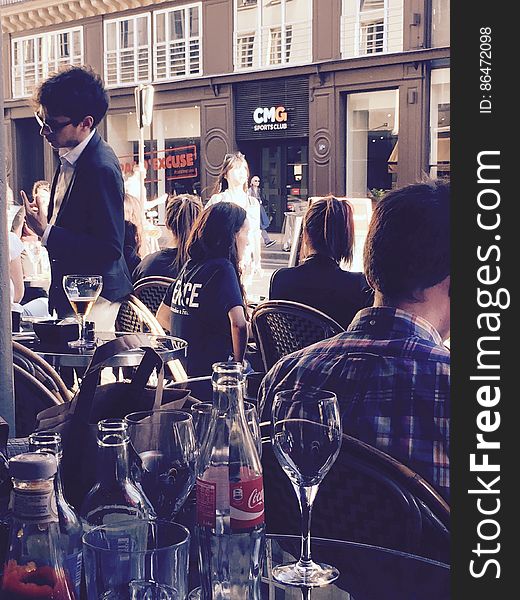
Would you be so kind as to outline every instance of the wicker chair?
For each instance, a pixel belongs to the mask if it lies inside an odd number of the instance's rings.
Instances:
[[[13,340],[12,344],[13,350],[13,362],[25,370],[34,377],[48,389],[56,398],[59,403],[66,402],[72,399],[73,394],[56,370],[51,365],[32,350]]]
[[[121,304],[115,323],[115,328],[116,332],[145,333],[149,333],[153,335],[162,336],[167,335],[157,319],[143,303],[138,298],[133,295],[129,295]],[[168,361],[165,375],[175,381],[184,381],[187,377],[185,369],[179,358],[174,360]],[[129,376],[130,371],[125,367],[123,371],[124,376]]]
[[[251,318],[254,335],[259,346],[265,371],[267,372],[279,359],[290,353],[337,334],[345,330],[337,322],[327,315],[316,309],[296,302],[279,300],[271,300],[260,303],[254,310]]]
[[[39,412],[47,408],[58,405],[63,403],[41,382],[24,368],[15,363],[13,366],[14,373],[15,415],[16,437],[21,438],[25,437],[34,431],[37,423],[37,416]]]
[[[163,329],[152,312],[145,306],[143,302],[133,295],[129,295],[121,304],[115,323],[115,328],[117,332],[143,333],[150,333],[154,335],[166,335]]]
[[[449,562],[449,537],[450,508],[434,488],[415,472],[383,452],[350,436],[344,434],[340,454],[321,484],[313,507],[311,529],[312,537],[317,537],[347,540],[409,552],[444,562]],[[292,486],[276,460],[269,439],[264,445],[262,458],[264,481],[267,532],[298,535],[301,529],[301,519],[297,501]]]
[[[149,276],[138,280],[134,285],[134,295],[141,300],[150,311],[155,315],[169,286],[175,281],[175,279],[161,276]]]

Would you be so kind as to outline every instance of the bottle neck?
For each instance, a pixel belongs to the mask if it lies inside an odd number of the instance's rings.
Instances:
[[[114,445],[106,445],[98,441],[98,482],[103,485],[112,485],[118,482],[124,482],[130,478],[129,455],[129,441],[126,440]]]
[[[13,479],[13,488],[11,496],[11,506],[13,518],[27,523],[42,524],[58,522],[58,516],[56,502],[56,495],[54,487],[54,477],[42,480],[25,480]]]

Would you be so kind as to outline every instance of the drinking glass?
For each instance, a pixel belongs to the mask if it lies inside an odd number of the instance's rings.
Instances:
[[[274,567],[272,573],[274,578],[281,583],[303,587],[319,587],[333,582],[339,575],[339,571],[333,566],[314,562],[311,557],[311,547],[310,526],[312,505],[317,493],[319,485],[339,454],[342,438],[341,419],[336,395],[332,392],[310,388],[301,388],[275,393],[272,409],[272,442],[274,452],[280,465],[292,483],[298,498],[302,515],[301,559],[292,563]]]
[[[208,432],[212,418],[213,408],[213,404],[209,402],[197,402],[192,405],[191,410],[196,438],[200,449],[202,447],[205,436]],[[259,419],[255,405],[252,402],[244,401],[244,413],[260,458],[262,454],[262,446],[261,433]]]
[[[188,580],[190,533],[184,526],[169,521],[146,519],[133,519],[99,526],[91,529],[83,535],[83,546],[87,594],[87,600],[184,600],[187,594]]]
[[[69,342],[69,346],[73,348],[91,348],[95,346],[95,341],[86,340],[86,318],[97,299],[102,289],[102,276],[96,275],[92,276],[74,275],[65,275],[63,278],[63,287],[66,295],[79,320],[80,326],[80,339]]]
[[[198,451],[192,419],[189,413],[178,410],[157,410],[131,413],[125,417],[131,442],[134,450],[139,455],[140,467],[137,471],[137,477],[159,518],[173,519],[187,498],[195,483]]]

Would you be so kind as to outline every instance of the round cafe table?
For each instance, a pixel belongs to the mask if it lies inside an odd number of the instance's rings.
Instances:
[[[271,576],[272,567],[282,563],[290,562],[299,556],[300,538],[293,536],[268,535],[266,545],[266,561],[262,589],[262,598],[280,600],[284,599],[341,600],[448,600],[450,596],[450,569],[448,565],[413,555],[378,547],[337,540],[312,539],[312,554],[314,560],[334,565],[340,570],[340,577],[331,585],[310,590],[304,590],[279,584]]]
[[[59,372],[60,368],[67,367],[72,367],[79,370],[86,368],[89,364],[95,349],[77,349],[71,348],[65,343],[59,345],[42,343],[33,332],[23,332],[13,335],[13,339],[19,342],[37,353]],[[187,342],[181,339],[170,336],[158,336],[140,332],[138,336],[145,336],[147,340],[161,356],[165,362],[172,360],[185,358]],[[132,367],[139,366],[143,353],[140,349],[118,353],[107,362],[108,367]],[[96,337],[99,345],[126,334],[125,332],[96,332]]]

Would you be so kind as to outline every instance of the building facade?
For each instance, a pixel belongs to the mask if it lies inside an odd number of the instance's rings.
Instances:
[[[385,190],[421,179],[425,174],[435,177],[450,174],[449,0],[201,0],[192,3],[185,0],[2,0],[5,121],[11,162],[10,183],[16,198],[20,189],[29,190],[36,179],[51,179],[56,163],[51,149],[41,140],[29,98],[36,84],[64,64],[88,64],[103,76],[111,97],[108,115],[100,129],[119,156],[124,175],[129,175],[137,161],[139,134],[135,112],[134,88],[140,83],[152,83],[155,89],[153,124],[145,129],[148,197],[168,192],[195,191],[208,199],[225,154],[239,149],[246,155],[251,172],[261,176],[274,231],[280,229],[288,203],[331,192],[344,197],[377,197]]]

